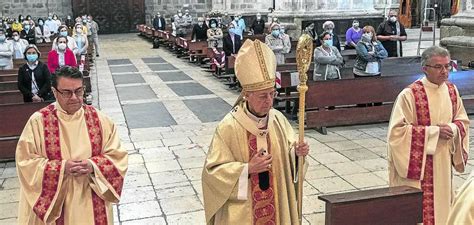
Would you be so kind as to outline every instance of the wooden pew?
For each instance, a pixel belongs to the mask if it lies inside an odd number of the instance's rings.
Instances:
[[[9,91],[0,91],[0,104],[4,104],[19,103],[23,103],[23,96],[19,90],[13,90]]]
[[[2,116],[0,116],[0,124],[2,124],[2,129],[0,129],[0,159],[13,159],[15,156],[16,145],[23,129],[30,116],[35,112],[51,103],[47,102],[43,102],[39,103],[28,103],[10,104],[6,104],[0,105],[0,111],[2,112]]]
[[[368,190],[346,193],[319,196],[318,198],[322,200],[326,203],[325,218],[325,225],[368,225],[373,224],[396,225],[415,225],[422,222],[423,208],[423,200],[422,191],[415,188],[404,186],[394,187]]]
[[[206,57],[207,55],[208,45],[207,41],[194,41],[196,42],[190,41],[192,42],[188,42],[188,48],[189,58],[191,62],[195,61],[199,63],[201,63],[202,59]]]
[[[331,126],[350,125],[371,123],[384,122],[388,121],[392,110],[393,104],[400,91],[419,78],[424,75],[408,75],[406,76],[391,76],[373,77],[313,82],[308,82],[308,90],[306,98],[306,126],[309,128],[317,128],[323,133],[325,133],[325,128]],[[474,93],[474,71],[465,71],[450,74],[450,81],[457,85],[461,96],[463,96],[465,106],[468,113],[470,114],[474,113],[473,99]],[[379,106],[363,107],[356,107],[357,104],[375,103],[373,102],[381,102],[385,104]],[[328,106],[335,106],[335,110],[328,110]]]

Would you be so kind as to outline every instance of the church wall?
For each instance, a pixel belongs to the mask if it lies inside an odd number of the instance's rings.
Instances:
[[[42,17],[45,18],[47,17],[49,13],[57,14],[60,18],[64,18],[68,15],[72,14],[72,9],[71,0],[0,0],[0,9],[1,11],[0,16],[5,17],[13,17],[17,18],[18,15],[21,14],[26,17],[26,15],[30,15],[34,18]]]

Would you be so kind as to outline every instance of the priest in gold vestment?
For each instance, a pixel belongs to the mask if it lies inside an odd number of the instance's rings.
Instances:
[[[33,114],[27,123],[21,135],[16,151],[16,165],[20,182],[20,193],[18,223],[31,225],[42,224],[61,225],[82,224],[113,225],[112,203],[117,203],[120,198],[125,174],[127,169],[128,157],[126,150],[122,148],[116,126],[109,118],[91,106],[83,105],[83,97],[84,91],[82,74],[77,68],[63,67],[56,72],[52,79],[53,92],[57,101]]]
[[[235,68],[237,77],[242,86],[243,90],[232,111],[226,115],[218,125],[208,152],[202,175],[202,181],[206,222],[211,225],[222,225],[279,224],[283,225],[298,224],[298,218],[295,185],[297,178],[297,156],[304,156],[308,154],[309,148],[307,143],[296,143],[296,138],[293,129],[285,117],[278,111],[272,108],[276,91],[274,87],[275,83],[276,59],[271,49],[262,42],[247,40],[243,45],[236,58]]]
[[[425,76],[404,89],[399,95],[394,105],[390,121],[388,133],[388,145],[389,179],[390,186],[400,186],[405,185],[421,189],[423,193],[423,225],[446,225],[448,215],[453,199],[452,174],[454,169],[459,172],[463,172],[467,161],[469,148],[469,121],[457,88],[448,81],[449,72],[452,67],[449,52],[445,49],[434,46],[425,50],[422,55],[422,65]]]

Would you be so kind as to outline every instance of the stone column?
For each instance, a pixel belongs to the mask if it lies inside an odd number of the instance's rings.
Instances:
[[[463,65],[467,65],[471,61],[473,60],[472,55],[473,50],[474,52],[474,13],[473,6],[474,0],[463,0],[461,7],[461,12],[448,19],[443,19],[441,22],[441,40],[440,42],[441,46],[446,47],[450,51],[452,59],[461,60]]]

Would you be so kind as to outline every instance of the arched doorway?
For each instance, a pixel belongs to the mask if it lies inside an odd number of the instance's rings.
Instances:
[[[85,14],[92,15],[94,19],[99,25],[101,34],[122,33],[132,32],[136,31],[135,25],[145,23],[145,7],[144,0],[72,0],[72,9],[74,17],[76,17]]]

